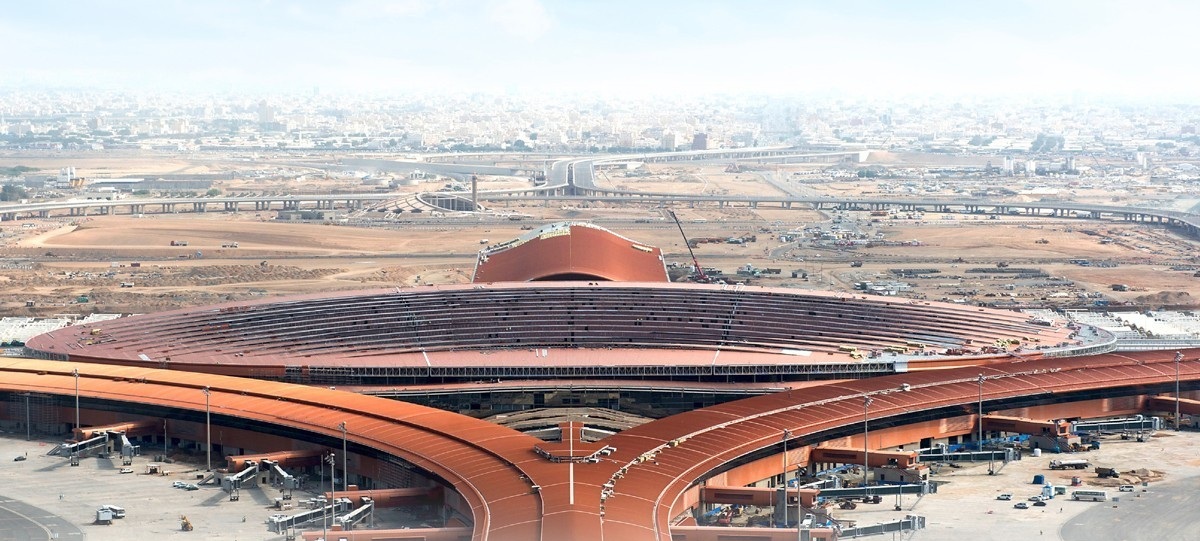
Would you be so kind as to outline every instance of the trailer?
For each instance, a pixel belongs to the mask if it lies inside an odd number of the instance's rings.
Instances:
[[[1089,465],[1089,461],[1085,459],[1073,459],[1059,460],[1051,460],[1049,465],[1050,469],[1056,470],[1073,469],[1086,469]]]

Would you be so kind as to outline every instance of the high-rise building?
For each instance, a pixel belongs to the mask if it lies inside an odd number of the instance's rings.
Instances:
[[[702,132],[698,132],[694,134],[691,149],[694,150],[708,150],[708,137],[707,133]]]
[[[270,123],[275,122],[275,110],[270,106],[266,100],[261,100],[258,106],[259,123]]]

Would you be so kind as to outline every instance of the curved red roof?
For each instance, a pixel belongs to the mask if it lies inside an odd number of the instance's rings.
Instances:
[[[474,283],[561,280],[598,280],[632,282],[669,282],[662,253],[660,249],[624,237],[601,227],[585,223],[562,222],[547,225],[510,241],[489,247],[479,253],[473,279]]]
[[[321,388],[217,376],[196,377],[193,373],[143,368],[10,359],[0,360],[0,391],[73,395],[75,382],[72,370],[80,370],[79,393],[86,398],[203,411],[205,406],[200,381],[212,389],[211,408],[221,415],[266,422],[331,437],[341,436],[337,424],[346,422],[349,441],[401,457],[447,480],[472,505],[475,541],[524,541],[540,539],[669,541],[673,509],[688,487],[728,462],[778,444],[785,429],[795,438],[810,438],[823,432],[857,426],[863,421],[863,399],[873,397],[867,416],[875,420],[974,405],[978,397],[977,375],[985,375],[984,401],[1036,396],[1050,397],[1120,387],[1132,392],[1172,383],[1175,377],[1174,352],[1145,352],[1064,359],[1022,360],[977,367],[922,372],[835,383],[740,400],[644,424],[600,441],[616,450],[597,463],[570,464],[550,462],[533,451],[541,441],[513,430],[460,415],[394,401]],[[1189,350],[1178,367],[1180,380],[1192,387],[1200,380],[1200,350]]]
[[[375,379],[493,378],[522,373],[521,379],[574,377],[662,379],[665,370],[697,379],[749,373],[786,375],[821,365],[864,373],[891,372],[890,357],[883,350],[917,348],[921,351],[955,351],[954,363],[972,355],[1039,355],[1038,348],[1068,342],[1068,330],[1037,325],[1018,312],[878,296],[862,296],[788,289],[675,283],[547,282],[439,286],[303,295],[185,309],[63,328],[31,339],[27,346],[50,358],[137,365],[305,381],[348,373],[367,385]],[[597,355],[608,360],[598,366]]]

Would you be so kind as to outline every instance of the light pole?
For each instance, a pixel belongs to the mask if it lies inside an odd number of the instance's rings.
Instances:
[[[73,373],[75,384],[75,428],[80,429],[80,410],[79,387],[79,374],[78,369],[73,369]]]
[[[864,499],[866,495],[866,488],[868,484],[869,462],[869,443],[868,420],[868,409],[873,400],[870,396],[866,396],[863,403],[864,405],[864,468],[863,477]]]
[[[783,509],[783,521],[786,528],[788,495],[787,475],[788,471],[787,442],[792,435],[789,429],[785,429],[782,434],[783,452],[782,458],[783,466],[783,494],[780,503]]]
[[[207,462],[207,471],[211,472],[212,468],[211,457],[212,453],[211,430],[210,396],[211,392],[209,387],[205,386],[202,391],[205,396],[206,414],[206,440]]]
[[[323,506],[323,511],[322,534],[321,541],[325,541],[327,536],[328,518],[328,506]],[[327,460],[323,456],[319,463],[321,479],[318,486],[319,488],[323,486],[324,476],[324,466]]]
[[[343,488],[344,492],[348,491],[348,465],[347,442],[347,427],[346,422],[342,421],[338,426],[342,433],[343,465]]]
[[[983,430],[983,420],[982,397],[982,387],[985,380],[984,375],[979,374],[977,379],[978,387],[978,440],[979,450],[983,452],[983,438],[982,434]]]
[[[787,455],[787,441],[793,436],[789,429],[785,429],[782,434],[783,450],[783,472],[784,482],[786,485],[787,479],[788,464]]]
[[[327,505],[322,507],[323,511],[320,515],[320,541],[325,541],[325,537],[329,535],[329,531],[325,529],[329,527],[329,506]],[[320,482],[317,483],[317,487],[319,488],[325,485],[325,457],[320,457]]]
[[[979,425],[978,432],[979,452],[983,451],[983,433],[984,412],[982,406],[982,387],[986,378],[983,374],[979,374],[977,381],[978,383],[978,407]],[[994,456],[989,453],[989,475],[994,474]]]
[[[330,497],[331,509],[331,515],[330,526],[332,527],[336,522],[336,505],[335,470],[336,458],[334,453],[330,451],[328,458],[328,462],[330,466],[331,498]]]
[[[1180,431],[1180,364],[1183,358],[1183,354],[1179,351],[1177,351],[1174,358],[1175,372],[1175,403],[1174,426],[1175,431]]]

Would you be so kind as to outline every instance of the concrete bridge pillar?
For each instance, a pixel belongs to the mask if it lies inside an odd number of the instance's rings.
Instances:
[[[194,202],[193,205],[193,212],[202,213],[206,212],[207,208],[207,203],[201,202]]]
[[[750,208],[755,209],[758,207],[758,202],[756,201],[751,201],[750,204]]]

